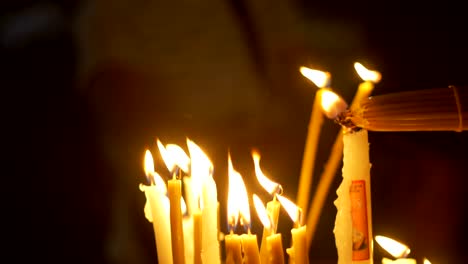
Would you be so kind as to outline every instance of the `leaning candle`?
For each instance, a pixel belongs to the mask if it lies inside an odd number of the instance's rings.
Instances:
[[[302,224],[302,210],[293,203],[288,199],[280,195],[277,196],[277,197],[283,207],[294,222],[294,226],[291,230],[292,238],[292,246],[285,251],[289,254],[289,264],[309,264],[308,252],[308,248],[306,238],[306,226]]]
[[[351,131],[344,134],[343,139],[344,146],[343,169],[343,180],[337,191],[338,198],[336,199],[335,204],[337,211],[334,230],[336,247],[338,252],[338,263],[373,263],[372,217],[371,210],[370,175],[369,147],[367,130],[361,130],[359,131]]]
[[[144,192],[146,197],[145,214],[148,221],[152,222],[155,236],[157,253],[158,259],[158,263],[172,263],[172,247],[170,242],[171,238],[169,215],[169,201],[166,195],[167,189],[163,180],[154,170],[154,162],[151,153],[148,149],[145,154],[144,167],[146,175],[153,184],[149,186],[140,184],[140,190]]]
[[[315,160],[316,152],[318,145],[318,141],[323,121],[323,115],[321,109],[321,104],[323,89],[319,89],[315,95],[311,114],[308,129],[302,162],[297,199],[297,203],[299,207],[303,208],[303,210],[307,210],[309,202],[309,196],[312,182]],[[317,87],[322,88],[327,87],[330,82],[330,73],[311,69],[301,66],[300,71],[303,75],[314,83]]]
[[[262,236],[260,251],[260,255],[262,263],[267,261],[269,257],[269,253],[266,244],[266,240],[268,236],[275,233],[277,229],[280,208],[280,204],[276,198],[276,194],[281,194],[283,188],[279,184],[272,181],[266,176],[264,174],[260,166],[260,159],[261,157],[258,151],[254,150],[252,152],[252,157],[254,162],[255,172],[258,181],[263,188],[269,193],[273,195],[273,199],[267,203],[267,208],[266,210],[270,220],[271,220],[271,224],[268,228],[264,225]]]
[[[273,230],[272,221],[271,217],[266,210],[262,202],[258,196],[254,194],[253,199],[257,214],[264,227],[264,232],[263,236],[266,240],[262,240],[262,249],[264,249],[266,253],[265,256],[261,255],[261,264],[284,264],[284,258],[282,242],[281,234],[277,233]],[[267,230],[267,235],[265,235],[265,230]]]

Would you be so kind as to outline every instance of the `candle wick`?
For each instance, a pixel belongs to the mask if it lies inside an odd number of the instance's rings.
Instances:
[[[155,173],[151,172],[148,178],[149,178],[150,184],[150,186],[154,186],[156,185],[155,183],[154,174]]]

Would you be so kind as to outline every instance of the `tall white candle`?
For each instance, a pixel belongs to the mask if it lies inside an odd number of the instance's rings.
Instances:
[[[158,174],[154,170],[154,166],[153,159],[148,149],[145,155],[145,171],[147,176],[154,184],[150,186],[140,184],[140,190],[144,192],[146,197],[145,211],[145,215],[148,221],[153,223],[153,228],[155,237],[157,254],[158,258],[158,263],[167,263],[172,264],[172,255],[171,236],[169,214],[169,201],[166,195],[167,190],[164,182]],[[152,220],[157,219],[157,222]]]
[[[372,220],[371,209],[370,176],[370,168],[368,135],[366,130],[362,130],[355,132],[348,132],[344,134],[343,139],[344,146],[343,169],[343,180],[337,191],[338,198],[335,201],[337,212],[334,231],[335,235],[335,241],[338,253],[338,264],[358,263],[363,264],[373,264]]]

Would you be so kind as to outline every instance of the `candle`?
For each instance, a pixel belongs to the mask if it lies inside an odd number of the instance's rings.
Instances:
[[[232,232],[224,237],[225,242],[226,258],[226,264],[241,264],[242,262],[241,242],[240,237],[239,235],[235,234],[231,231]]]
[[[210,160],[200,147],[191,140],[187,138],[187,145],[189,150],[191,162],[192,192],[192,196],[195,200],[194,207],[196,207],[195,212],[200,211],[201,213],[201,251],[196,251],[195,254],[200,254],[203,263],[220,263],[221,259],[220,254],[220,250],[218,237],[219,231],[219,210],[218,212],[219,204],[217,197],[217,189],[216,184],[213,178],[213,166]],[[195,229],[195,233],[200,231]]]
[[[185,263],[184,234],[181,204],[182,194],[182,181],[177,176],[177,168],[183,171],[188,171],[188,165],[190,160],[183,150],[179,146],[172,144],[165,146],[158,139],[157,142],[160,153],[169,171],[173,174],[173,178],[168,181],[168,193],[170,204],[171,241],[172,245],[172,252],[173,262],[176,264]],[[186,234],[185,237],[189,239],[192,234]]]
[[[393,239],[384,236],[377,235],[375,238],[376,242],[386,251],[396,259],[396,260],[389,259],[384,257],[382,260],[382,264],[416,264],[416,260],[412,258],[407,258],[410,252],[409,247],[402,243]]]
[[[202,260],[202,236],[203,238],[202,231],[202,215],[201,211],[197,209],[192,215],[193,223],[193,232],[194,262],[195,264],[199,264],[203,263]]]
[[[343,171],[343,180],[337,191],[338,197],[335,202],[337,209],[334,232],[335,236],[335,241],[338,253],[338,263],[373,263],[372,217],[371,212],[370,177],[369,147],[367,130],[361,130],[356,132],[352,131],[344,134],[343,139],[344,144]]]
[[[230,154],[228,158],[229,176],[228,205],[228,222],[231,238],[237,241],[237,236],[240,238],[243,254],[242,262],[245,263],[255,264],[260,263],[260,258],[256,235],[250,233],[250,214],[247,191],[244,183],[242,177],[239,172],[235,171],[233,167]],[[240,236],[233,234],[234,229],[237,224],[238,220],[241,225],[247,228],[248,233]],[[237,256],[236,246],[230,247],[226,246],[226,256]]]
[[[308,249],[306,237],[306,226],[302,224],[302,210],[293,203],[288,199],[280,195],[276,195],[279,201],[290,217],[294,221],[294,226],[291,230],[292,238],[292,243],[291,247],[286,250],[289,256],[289,264],[309,264]]]
[[[303,208],[303,210],[307,210],[309,201],[309,196],[312,183],[312,179],[314,168],[316,152],[320,133],[323,121],[323,115],[321,109],[321,104],[323,89],[319,89],[315,95],[310,118],[304,151],[298,188],[297,202],[299,207]],[[302,66],[299,71],[319,88],[327,87],[330,82],[330,73],[311,69]]]
[[[254,194],[253,199],[257,214],[264,227],[264,231],[263,236],[262,243],[261,248],[266,252],[263,256],[261,251],[261,264],[284,264],[284,258],[282,242],[281,234],[275,233],[275,230],[273,230],[271,215],[269,215],[262,202],[258,196]]]
[[[266,176],[264,174],[260,166],[260,159],[261,157],[257,150],[252,150],[252,157],[254,162],[255,172],[258,181],[263,188],[269,193],[273,195],[273,199],[267,203],[267,207],[266,209],[268,216],[271,221],[271,227],[268,228],[264,226],[262,236],[260,251],[260,255],[262,263],[267,261],[269,254],[266,242],[268,236],[275,233],[277,229],[279,213],[280,209],[280,204],[276,198],[276,194],[280,194],[282,192],[282,188],[279,184],[272,181]]]
[[[145,154],[144,165],[146,175],[154,185],[148,186],[140,184],[140,190],[144,192],[146,197],[145,211],[145,215],[148,221],[153,223],[153,228],[155,237],[158,260],[158,263],[165,263],[172,264],[172,247],[170,242],[171,238],[169,215],[169,201],[166,195],[166,186],[163,180],[154,170],[154,162],[151,153],[148,149]],[[157,222],[152,220],[157,219]]]
[[[346,130],[342,127],[335,140],[330,155],[324,167],[324,169],[320,177],[320,180],[317,186],[316,192],[312,200],[310,210],[307,215],[307,227],[308,225],[307,240],[309,245],[311,244],[322,208],[326,197],[327,197],[331,184],[336,174],[336,171],[340,163],[340,160],[343,154],[343,134]],[[351,110],[358,108],[361,101],[365,98],[369,97],[374,87],[374,83],[380,82],[381,77],[379,72],[367,70],[365,67],[358,63],[355,63],[355,68],[360,76],[365,81],[359,85],[350,107]],[[331,106],[331,112],[327,116],[330,118],[335,118],[334,114],[340,113],[344,101],[340,100],[333,102],[332,99],[328,105]],[[323,106],[325,111],[327,112],[326,108]],[[333,98],[325,98],[329,100]]]
[[[415,264],[417,263],[415,259],[411,258],[402,258],[394,260],[389,259],[384,257],[382,260],[382,264]]]

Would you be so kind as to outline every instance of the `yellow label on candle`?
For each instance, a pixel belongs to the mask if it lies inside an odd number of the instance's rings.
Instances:
[[[356,180],[352,181],[350,189],[351,212],[352,220],[352,261],[361,260],[368,260],[370,256],[369,251],[369,238],[368,225],[367,206],[365,180]]]

